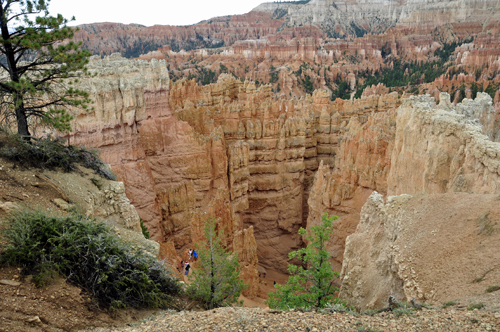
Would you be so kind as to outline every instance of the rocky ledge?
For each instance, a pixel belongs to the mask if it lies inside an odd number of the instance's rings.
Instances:
[[[416,311],[410,316],[404,315],[396,317],[391,313],[383,313],[372,316],[364,315],[356,315],[336,312],[329,314],[324,314],[313,312],[296,312],[292,311],[284,312],[269,310],[246,308],[234,308],[228,307],[202,312],[163,313],[137,326],[113,329],[100,329],[92,331],[128,331],[132,332],[149,331],[499,331],[500,325],[500,313],[484,312],[478,309],[471,311],[448,309],[439,310],[435,309]]]

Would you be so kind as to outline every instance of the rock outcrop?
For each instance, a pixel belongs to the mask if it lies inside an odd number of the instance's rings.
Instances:
[[[383,96],[373,95],[354,101],[330,101],[327,91],[316,91],[313,96],[298,100],[274,97],[270,86],[256,87],[253,82],[242,82],[229,75],[221,75],[217,83],[201,87],[193,81],[183,80],[170,84],[164,60],[130,61],[115,55],[102,60],[91,59],[90,69],[98,74],[83,83],[96,101],[91,112],[77,114],[71,143],[99,147],[102,156],[125,183],[127,195],[136,207],[154,239],[161,243],[172,242],[180,253],[202,238],[204,221],[210,216],[216,217],[221,228],[226,230],[226,244],[231,247],[235,233],[253,225],[259,263],[286,271],[288,251],[303,245],[297,229],[306,225],[309,214],[309,191],[320,162],[331,166],[338,163],[340,184],[335,190],[338,196],[328,209],[333,212],[347,216],[358,211],[369,193],[368,188],[381,190],[380,172],[385,172],[386,139],[391,135],[389,116],[384,113],[400,104],[396,93]],[[351,222],[341,239],[351,233],[356,224]],[[361,152],[347,161],[353,147]],[[377,128],[365,134],[361,128]],[[314,213],[310,218],[311,223],[317,221]],[[342,155],[338,162],[334,161],[336,155]],[[357,170],[350,170],[352,164],[356,164]],[[339,249],[338,264],[342,256]],[[375,173],[369,168],[378,167]],[[346,194],[341,191],[349,186]]]
[[[479,125],[480,121],[494,112],[490,95],[480,93],[475,100],[465,100],[464,104],[452,105],[448,94],[442,94],[439,106],[431,96],[411,97],[404,101],[397,111],[395,135],[387,178],[387,192],[390,196],[385,204],[382,194],[374,192],[362,209],[360,222],[354,234],[347,237],[342,270],[342,297],[361,308],[379,308],[389,295],[394,295],[400,300],[414,299],[433,303],[451,300],[455,297],[471,296],[480,289],[480,285],[471,285],[472,281],[491,269],[499,258],[495,243],[499,235],[498,224],[499,214],[498,195],[500,191],[500,143],[494,142],[481,132],[486,128]],[[490,277],[498,279],[498,272],[493,272]]]
[[[385,203],[382,195],[374,192],[363,207],[359,225],[355,233],[347,238],[344,262],[341,276],[342,280],[341,297],[358,308],[382,308],[390,295],[395,296],[398,301],[410,301],[413,297],[418,302],[439,303],[477,296],[500,278],[498,242],[500,239],[498,194],[484,194],[452,193],[412,196],[408,195],[389,197]]]
[[[443,94],[441,103],[437,106],[433,98],[426,96],[412,97],[404,101],[402,106],[398,109],[395,142],[391,158],[391,168],[388,178],[388,195],[413,194],[424,194],[454,192],[500,193],[500,147],[499,143],[492,142],[490,138],[482,133],[482,128],[475,123],[480,119],[497,116],[489,95],[480,93],[474,101],[466,99],[463,103],[455,106],[450,104],[448,94]]]

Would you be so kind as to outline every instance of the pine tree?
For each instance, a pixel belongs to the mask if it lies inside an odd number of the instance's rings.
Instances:
[[[339,290],[334,283],[340,274],[333,271],[329,260],[331,256],[327,251],[325,247],[330,235],[333,231],[333,221],[339,218],[336,216],[329,217],[326,212],[322,217],[322,225],[311,227],[310,233],[306,238],[309,243],[306,248],[288,253],[290,259],[296,258],[302,260],[303,266],[297,266],[290,263],[288,269],[290,275],[286,285],[275,284],[276,293],[268,293],[268,299],[266,303],[272,308],[276,308],[284,310],[292,308],[309,308],[311,307],[322,308],[329,303],[340,303],[339,299],[335,297],[335,293]],[[306,229],[300,228],[299,234],[303,236],[307,234]]]
[[[239,266],[237,253],[228,253],[221,245],[221,238],[223,238],[223,230],[218,235],[215,229],[215,219],[211,217],[204,227],[204,231],[206,242],[195,246],[199,257],[196,268],[190,278],[192,282],[187,289],[192,298],[203,302],[206,309],[211,309],[219,307],[232,305],[237,302],[241,292],[248,287],[239,277]]]
[[[48,8],[50,0],[0,0],[0,67],[5,70],[6,78],[0,81],[0,112],[6,119],[15,118],[19,135],[29,137],[30,118],[37,118],[42,121],[60,131],[69,131],[72,117],[66,112],[65,107],[81,107],[86,108],[89,101],[87,92],[77,89],[72,86],[86,70],[85,66],[91,53],[80,49],[81,43],[67,42],[63,41],[73,38],[75,29],[65,26],[70,21],[59,14],[55,17],[49,15]]]

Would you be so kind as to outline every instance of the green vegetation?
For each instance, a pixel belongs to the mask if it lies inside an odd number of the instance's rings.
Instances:
[[[484,91],[490,95],[492,99],[494,99],[496,92],[496,91],[500,89],[500,83],[495,84],[491,82],[490,82],[487,87]]]
[[[443,303],[442,306],[443,309],[448,307],[456,305],[458,303],[455,301],[450,301]]]
[[[312,95],[314,91],[314,87],[309,75],[304,75],[304,79],[300,81],[306,93],[307,93]]]
[[[141,55],[149,52],[158,50],[164,44],[160,44],[153,41],[142,41],[140,35],[132,44],[127,40],[127,36],[123,37],[117,36],[118,41],[122,44],[124,51],[123,56],[127,58],[137,58]]]
[[[466,310],[471,311],[476,309],[480,309],[484,308],[484,304],[482,303],[474,303],[476,304],[472,304],[466,308],[468,309]]]
[[[209,219],[204,228],[204,234],[207,242],[195,246],[199,259],[197,263],[197,268],[190,277],[193,281],[189,286],[187,291],[191,298],[202,302],[206,310],[224,306],[229,306],[238,302],[238,298],[243,290],[247,288],[239,276],[239,266],[237,253],[231,253],[226,251],[221,244],[221,238],[223,238],[223,232],[222,230],[217,234],[215,227],[215,218]]]
[[[414,314],[414,307],[410,304],[406,302],[398,302],[398,306],[392,310],[392,314],[393,313],[395,317],[399,317],[403,315],[405,315],[410,316]]]
[[[143,236],[147,239],[150,239],[150,234],[147,227],[145,226],[143,221],[141,217],[140,219],[140,225]]]
[[[269,82],[272,83],[276,83],[278,81],[279,77],[279,71],[277,71],[275,67],[271,65],[270,70],[270,78]]]
[[[275,284],[276,293],[268,293],[269,298],[266,302],[270,308],[276,308],[284,310],[292,308],[323,308],[328,304],[342,303],[335,295],[338,290],[334,283],[340,273],[332,271],[330,260],[331,256],[328,252],[325,247],[330,235],[333,231],[333,221],[339,217],[335,216],[329,217],[326,212],[322,217],[322,225],[311,227],[309,234],[306,238],[309,244],[304,248],[289,253],[289,258],[301,260],[302,266],[290,264],[288,268],[290,275],[286,285]],[[300,227],[299,234],[304,237],[308,232],[304,229]]]
[[[346,81],[341,81],[337,84],[337,88],[332,91],[331,99],[332,101],[338,98],[346,100],[349,100],[351,95],[351,90],[348,82]]]
[[[1,65],[8,77],[0,83],[0,92],[3,96],[1,111],[6,119],[16,119],[18,134],[26,138],[31,136],[29,127],[34,119],[41,121],[59,131],[70,131],[72,116],[66,112],[66,107],[81,107],[85,109],[90,101],[87,92],[74,88],[74,84],[82,76],[87,74],[86,64],[91,53],[85,50],[80,49],[81,43],[67,42],[63,41],[72,39],[76,30],[67,26],[68,20],[59,14],[55,17],[49,15],[48,8],[50,0],[0,0],[0,28],[1,32],[0,45]]]
[[[94,172],[109,180],[116,180],[116,176],[105,165],[100,158],[97,150],[89,150],[84,147],[69,146],[65,146],[63,140],[49,138],[40,139],[29,142],[16,135],[8,135],[4,146],[0,147],[0,156],[10,160],[16,162],[25,167],[35,167],[45,169],[53,169],[60,168],[67,172],[76,169],[76,165],[80,164],[90,169],[94,169]]]
[[[453,54],[456,48],[457,47],[465,43],[469,43],[473,41],[473,37],[468,37],[461,41],[455,41],[451,43],[444,43],[442,47],[434,51],[434,56],[438,57],[444,62],[448,61],[451,54]]]
[[[491,286],[486,289],[486,292],[489,293],[490,293],[500,290],[500,286],[498,285],[493,285],[495,286]]]
[[[167,269],[156,259],[124,242],[112,233],[106,225],[77,214],[64,217],[51,216],[45,212],[26,209],[12,213],[8,219],[3,234],[8,243],[0,257],[0,263],[23,267],[22,275],[32,275],[37,288],[46,284],[57,275],[63,276],[67,281],[84,289],[100,304],[106,307],[117,308],[129,306],[137,308],[143,307],[168,308],[174,305],[172,296],[179,294],[181,290],[180,285]]]

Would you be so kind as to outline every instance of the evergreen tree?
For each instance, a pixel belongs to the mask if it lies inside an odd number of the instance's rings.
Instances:
[[[239,277],[239,266],[237,253],[229,253],[221,246],[221,238],[223,238],[223,230],[218,235],[215,229],[215,219],[211,217],[204,227],[204,231],[206,242],[196,246],[196,250],[199,258],[196,269],[190,277],[192,281],[188,288],[188,293],[191,297],[204,303],[205,309],[211,309],[219,307],[232,305],[237,302],[241,292],[248,287]]]
[[[276,293],[268,293],[268,299],[266,303],[272,308],[276,308],[284,310],[292,308],[309,308],[311,307],[322,308],[329,303],[336,303],[341,302],[334,295],[339,289],[335,286],[334,281],[338,278],[339,273],[333,271],[329,260],[331,256],[327,251],[325,246],[333,229],[333,221],[339,218],[336,216],[329,217],[326,212],[322,217],[322,224],[318,226],[312,226],[309,234],[306,238],[309,243],[306,248],[288,253],[290,259],[299,258],[302,262],[304,266],[297,266],[290,263],[288,269],[290,275],[286,285],[275,284]],[[303,236],[307,234],[306,229],[300,228],[299,234]]]
[[[16,118],[18,134],[29,138],[30,117],[37,118],[60,131],[71,131],[70,125],[71,117],[64,108],[71,106],[77,107],[81,106],[85,108],[90,101],[86,92],[71,87],[82,73],[86,73],[85,66],[88,62],[87,58],[92,53],[80,49],[81,43],[67,42],[62,41],[73,38],[75,30],[65,25],[70,21],[59,14],[55,17],[49,15],[48,8],[50,0],[0,0],[0,67],[5,70],[7,78],[0,82],[1,106],[0,111],[5,118]]]

